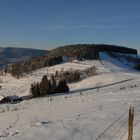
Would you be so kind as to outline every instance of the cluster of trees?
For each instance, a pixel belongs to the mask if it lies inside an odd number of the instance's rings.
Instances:
[[[134,64],[134,68],[138,70],[140,70],[140,58],[137,58],[136,55],[134,56],[123,54],[119,54],[111,52],[109,53],[108,53],[111,57],[116,58],[121,61],[124,59],[125,60]]]
[[[59,47],[55,49],[54,49],[47,55],[54,56],[64,55],[63,56],[78,58],[80,60],[82,60],[82,58],[87,59],[96,59],[100,58],[97,56],[99,56],[99,52],[105,51],[106,52],[114,52],[128,54],[137,54],[137,50],[135,49],[128,48],[120,46],[113,45],[101,44],[77,44],[73,45],[69,45],[61,47]]]
[[[47,95],[54,93],[60,93],[69,92],[69,88],[67,84],[68,83],[76,82],[82,80],[84,78],[92,76],[96,74],[96,67],[95,66],[88,68],[82,71],[76,70],[71,70],[73,69],[66,71],[62,70],[58,72],[57,70],[56,73],[54,75],[52,74],[50,79],[48,79],[47,75],[44,75],[42,78],[41,82],[37,82],[32,84],[31,85],[30,91],[31,95],[33,98]]]
[[[85,70],[84,70],[86,77],[89,77],[97,74],[97,68],[95,66],[91,66],[93,67],[88,68]]]
[[[59,73],[60,72],[56,72],[55,77],[56,75],[56,78],[64,79],[67,83],[70,83],[79,81],[81,77],[79,76],[81,76],[81,72],[78,70],[70,70],[68,71],[62,71]]]
[[[13,64],[10,70],[11,75],[16,78],[18,79],[23,76],[23,70],[24,72],[23,66],[19,63],[15,64]]]
[[[54,93],[60,93],[69,92],[69,88],[65,80],[59,80],[58,83],[55,79],[54,75],[51,76],[51,79],[48,79],[47,75],[44,75],[42,78],[41,82],[39,82],[31,84],[30,92],[32,97],[34,98],[37,97],[48,95]]]
[[[108,53],[111,57],[116,58],[119,60],[123,59],[129,62],[135,63],[137,60],[136,55],[123,54],[121,53],[122,54],[111,52]]]
[[[97,68],[95,66],[91,66],[93,67],[90,67],[82,71],[78,70],[75,70],[71,69],[66,71],[62,70],[60,72],[56,71],[55,75],[55,79],[63,79],[68,83],[78,82],[79,81],[85,78],[88,78],[89,77],[97,74]]]
[[[24,73],[29,73],[30,71],[38,69],[43,67],[57,65],[55,64],[60,64],[62,61],[62,56],[54,57],[49,57],[45,56],[47,57],[35,58],[30,59],[32,60],[28,60],[24,62],[13,64],[9,70],[9,71],[13,77],[18,78],[22,77]]]

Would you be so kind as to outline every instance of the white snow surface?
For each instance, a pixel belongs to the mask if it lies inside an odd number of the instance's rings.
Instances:
[[[0,85],[3,87],[0,91],[0,95],[4,95],[7,96],[12,95],[16,95],[20,96],[29,95],[30,84],[37,81],[40,81],[43,75],[47,73],[53,73],[57,70],[60,71],[61,69],[66,70],[73,69],[77,69],[82,70],[90,67],[95,65],[97,68],[98,75],[88,78],[76,83],[69,84],[70,90],[70,94],[58,94],[47,97],[38,98],[36,99],[26,100],[20,103],[16,104],[0,104],[0,140],[69,140],[127,140],[128,118],[128,111],[130,106],[135,107],[134,126],[134,140],[139,140],[140,138],[140,73],[132,68],[131,66],[124,64],[113,58],[112,58],[105,53],[100,53],[101,61],[95,60],[89,60],[81,62],[77,61],[66,63],[61,64],[56,66],[43,68],[35,71],[25,77],[20,79],[16,79],[12,77],[8,74],[4,76],[0,76]],[[102,88],[93,88],[97,86]]]

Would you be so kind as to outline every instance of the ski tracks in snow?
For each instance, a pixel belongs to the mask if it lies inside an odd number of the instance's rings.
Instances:
[[[21,112],[21,114],[17,113],[16,116],[16,120],[9,125],[8,127],[1,131],[0,132],[0,140],[2,140],[6,138],[11,136],[15,136],[19,134],[20,133],[22,132],[15,129],[15,128],[20,119],[20,118],[22,114]]]

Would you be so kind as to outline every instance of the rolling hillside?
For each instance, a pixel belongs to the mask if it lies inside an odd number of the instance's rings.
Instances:
[[[31,70],[36,70],[47,66],[51,66],[62,63],[64,61],[70,61],[75,59],[82,60],[99,60],[99,53],[102,52],[106,52],[110,53],[112,52],[117,53],[128,54],[137,55],[137,50],[135,49],[119,46],[103,44],[79,44],[77,45],[69,45],[61,47],[56,48],[51,50],[47,55],[48,56],[43,56],[29,59],[26,61],[16,64],[12,65],[12,67],[14,70],[10,71],[12,74],[18,77],[22,76],[23,73],[27,73],[33,71]],[[19,75],[15,75],[15,70],[18,74]]]
[[[28,100],[24,100],[23,102],[16,104],[6,104],[0,105],[0,138],[4,140],[25,140],[23,139],[38,140],[38,139],[45,140],[47,139],[52,140],[86,140],[121,140],[127,140],[128,110],[130,106],[135,107],[134,128],[134,139],[139,140],[140,120],[140,96],[139,92],[140,88],[140,75],[138,71],[134,70],[131,64],[125,61],[120,61],[119,59],[111,57],[108,53],[104,52],[99,53],[100,60],[86,60],[82,61],[74,60],[70,62],[66,62],[50,67],[46,67],[36,70],[22,78],[18,79],[13,78],[10,74],[5,75],[0,77],[0,85],[3,87],[0,91],[0,95],[15,95],[22,96],[29,95],[30,84],[35,81],[40,81],[43,75],[47,73],[51,74],[57,71],[73,69],[83,70],[93,66],[97,66],[97,75],[84,79],[78,82],[69,84],[70,90],[69,94],[57,94],[40,98]]]
[[[43,56],[47,54],[49,52],[45,50],[30,49],[26,48],[14,48],[10,47],[4,48],[0,47],[0,67],[3,67],[9,64],[18,62],[29,59],[29,58]]]

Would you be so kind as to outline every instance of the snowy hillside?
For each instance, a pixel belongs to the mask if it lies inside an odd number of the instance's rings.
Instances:
[[[0,84],[2,87],[0,90],[0,95],[6,95],[4,96],[15,95],[22,96],[29,95],[30,84],[37,81],[40,81],[43,75],[47,73],[55,73],[57,69],[57,71],[73,69],[83,70],[92,66],[97,66],[97,75],[87,78],[79,82],[75,83],[69,84],[70,90],[70,94],[58,94],[47,97],[38,98],[36,99],[26,100],[17,104],[0,104],[0,140],[46,140],[46,139],[51,140],[126,140],[127,138],[128,110],[130,106],[135,106],[134,129],[134,140],[139,140],[140,136],[138,132],[140,131],[140,92],[139,94],[140,86],[140,73],[132,68],[132,65],[125,64],[116,59],[111,57],[105,53],[100,53],[100,60],[73,61],[50,67],[47,67],[34,71],[23,78],[19,79],[15,79],[8,74],[0,77]]]

